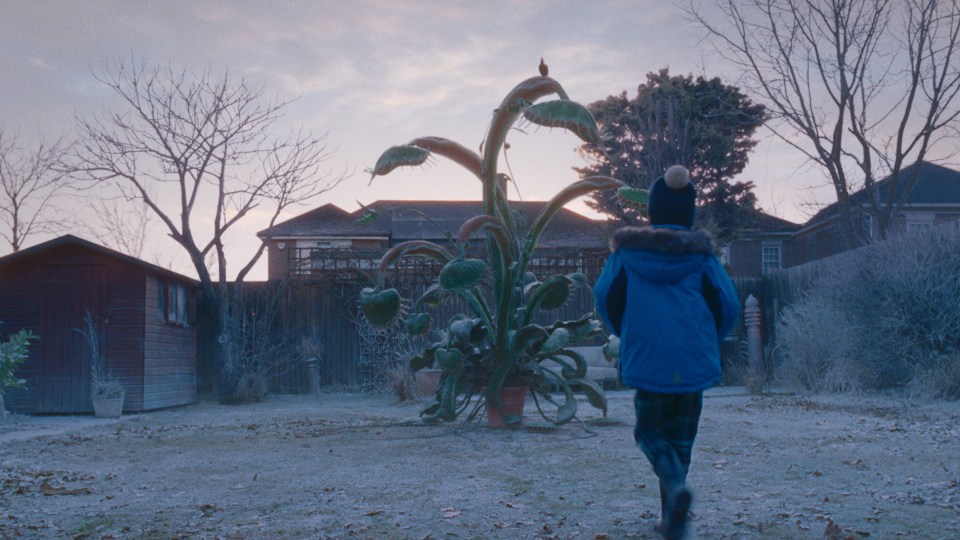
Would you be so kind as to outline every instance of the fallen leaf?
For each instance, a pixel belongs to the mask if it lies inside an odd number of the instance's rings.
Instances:
[[[60,488],[56,488],[45,481],[41,483],[40,488],[41,493],[46,496],[61,495],[68,495],[89,494],[93,491],[86,487],[74,489]]]

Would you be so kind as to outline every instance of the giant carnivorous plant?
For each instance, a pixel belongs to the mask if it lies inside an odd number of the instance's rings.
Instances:
[[[570,184],[557,193],[527,227],[521,227],[504,192],[508,178],[496,170],[509,131],[521,117],[532,124],[567,129],[589,144],[599,142],[596,122],[585,107],[569,100],[560,83],[546,76],[528,78],[512,89],[495,111],[479,154],[453,141],[438,137],[422,137],[384,151],[371,172],[373,177],[385,175],[398,167],[421,165],[433,154],[453,160],[478,177],[482,186],[483,213],[465,221],[449,248],[429,241],[418,240],[403,242],[389,249],[380,259],[376,287],[362,290],[359,305],[369,321],[377,326],[390,323],[400,314],[401,296],[395,288],[384,289],[383,275],[404,256],[428,257],[443,265],[436,282],[413,303],[413,307],[433,306],[455,295],[463,299],[470,312],[453,317],[438,339],[409,362],[414,371],[437,364],[443,371],[436,401],[422,414],[451,421],[466,409],[479,391],[489,405],[501,408],[501,390],[506,385],[528,386],[543,417],[561,425],[575,418],[577,409],[573,388],[581,389],[591,405],[606,412],[606,399],[601,388],[587,377],[586,361],[571,345],[601,334],[601,325],[592,311],[575,320],[558,321],[546,326],[534,322],[538,312],[554,310],[565,304],[574,288],[588,285],[584,273],[555,274],[539,279],[529,269],[541,235],[555,215],[570,201],[597,191],[619,189],[623,200],[642,203],[646,192],[626,187],[618,180],[603,176],[588,177]],[[431,324],[429,313],[415,312],[405,321],[408,333],[422,335]],[[479,236],[486,245],[486,259],[469,258],[468,243]],[[540,406],[540,397],[557,407],[555,415],[548,415]],[[550,394],[555,387],[561,390],[564,398],[558,401]],[[535,103],[538,99],[554,94],[560,99]]]

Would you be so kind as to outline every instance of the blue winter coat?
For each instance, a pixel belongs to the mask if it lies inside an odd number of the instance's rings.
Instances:
[[[712,238],[705,232],[670,226],[627,227],[614,232],[612,251],[595,286],[596,308],[602,319],[620,339],[620,368],[624,384],[650,392],[674,394],[702,391],[719,383],[721,376],[719,346],[722,339],[732,330],[739,317],[739,301],[731,281],[714,252]]]

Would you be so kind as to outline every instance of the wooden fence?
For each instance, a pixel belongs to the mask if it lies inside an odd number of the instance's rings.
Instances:
[[[301,271],[289,278],[284,286],[282,307],[277,331],[296,336],[316,335],[324,345],[324,354],[319,365],[321,385],[367,387],[383,384],[385,375],[383,366],[390,361],[371,357],[383,353],[371,347],[370,328],[361,321],[357,302],[361,289],[373,285],[375,277],[367,256],[354,260],[343,260],[345,252],[337,264],[313,265],[308,273]],[[545,249],[537,252],[531,263],[531,270],[540,277],[554,273],[583,272],[591,283],[596,280],[608,253],[605,249],[583,250],[567,250]],[[441,268],[434,261],[421,257],[408,257],[386,275],[385,286],[397,288],[405,299],[414,300],[433,283]],[[288,358],[277,358],[270,374],[270,386],[273,391],[295,393],[305,390],[303,363],[293,354]],[[573,319],[593,310],[593,295],[589,287],[576,290],[569,302],[559,309],[541,315],[541,321]],[[452,316],[466,311],[466,306],[455,297],[435,308],[428,309],[436,327],[443,327]],[[246,284],[246,288],[267,290],[268,284],[260,282]],[[422,339],[409,342],[410,347],[421,346],[426,342]]]
[[[326,268],[313,267],[309,273],[301,273],[290,278],[285,287],[281,321],[284,332],[300,335],[315,335],[324,343],[324,354],[319,365],[321,384],[359,388],[381,385],[384,381],[384,359],[371,357],[383,352],[372,349],[360,317],[357,302],[361,289],[374,283],[375,277],[368,257],[363,254],[362,259],[342,261]],[[809,264],[768,274],[762,278],[734,278],[741,306],[751,294],[760,302],[763,318],[762,330],[763,342],[768,351],[775,346],[777,322],[783,309],[797,299],[821,272],[834,272],[857,256],[855,252],[848,252]],[[586,252],[542,251],[535,259],[534,271],[539,277],[555,273],[584,272],[591,283],[596,281],[608,253],[600,249]],[[386,276],[386,285],[396,287],[405,299],[416,299],[436,278],[440,266],[427,258],[411,257],[402,260],[401,264]],[[745,363],[744,348],[746,332],[742,319],[723,345],[722,352],[725,370],[724,379],[726,384],[738,384],[739,374]],[[305,390],[306,377],[298,358],[279,360],[271,374],[271,389],[278,392],[300,392]],[[567,304],[558,310],[542,314],[540,323],[577,318],[593,310],[594,299],[590,288],[578,289]],[[465,306],[455,298],[429,311],[436,327],[442,327],[452,316],[466,311]],[[415,349],[426,342],[422,339],[408,344]],[[771,357],[768,353],[765,364],[771,369]],[[266,287],[262,282],[247,287]]]

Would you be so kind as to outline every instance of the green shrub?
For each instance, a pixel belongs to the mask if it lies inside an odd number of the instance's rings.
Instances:
[[[18,368],[28,357],[28,352],[29,342],[38,338],[33,333],[25,329],[21,329],[20,331],[10,336],[7,341],[0,341],[0,395],[2,395],[6,387],[21,388],[25,384],[25,380],[16,377],[16,372]]]
[[[778,379],[793,387],[814,392],[837,391],[906,389],[915,395],[960,399],[960,236],[956,227],[940,227],[924,233],[889,240],[840,257],[841,261],[822,268],[820,277],[813,282],[800,301],[784,309],[778,328]]]

